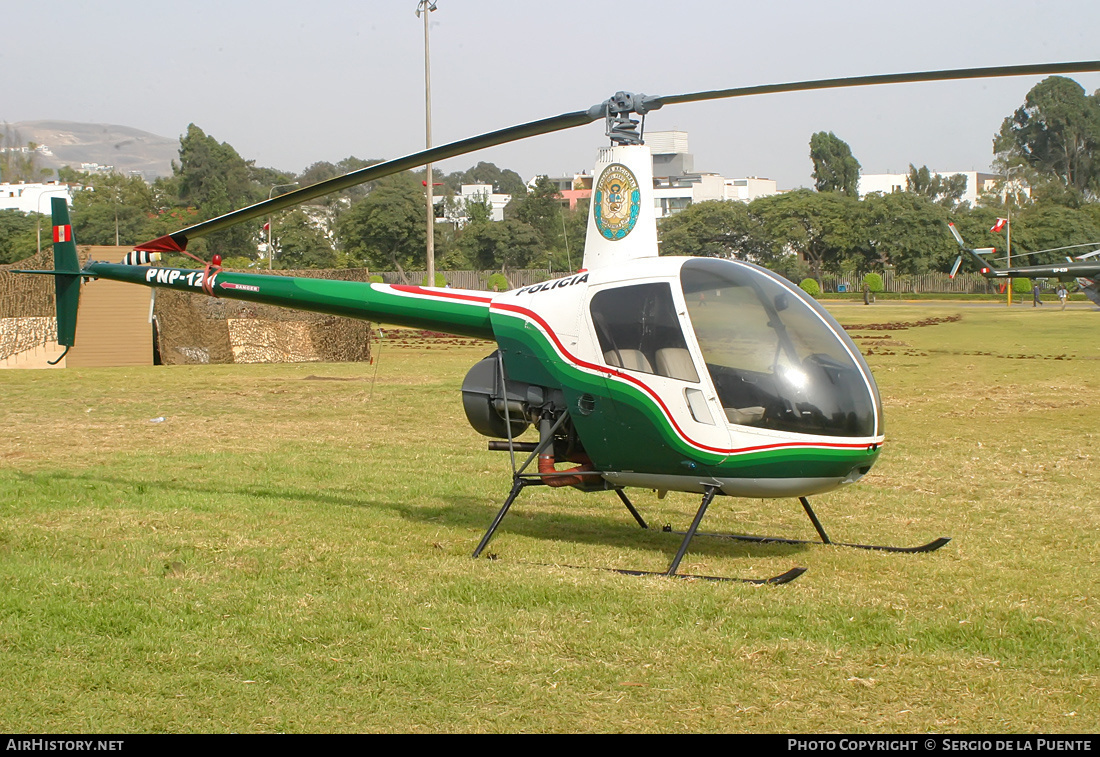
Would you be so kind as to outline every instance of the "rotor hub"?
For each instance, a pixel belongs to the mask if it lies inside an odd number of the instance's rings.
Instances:
[[[614,145],[644,145],[643,138],[645,114],[661,107],[662,103],[655,97],[619,91],[611,98],[590,109],[590,113],[594,118],[604,115],[606,124],[605,132]],[[631,119],[630,115],[640,115],[641,119]]]

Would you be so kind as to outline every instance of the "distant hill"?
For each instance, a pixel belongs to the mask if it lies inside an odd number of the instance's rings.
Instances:
[[[17,122],[4,124],[22,143],[31,142],[48,147],[52,154],[39,154],[40,166],[56,169],[66,165],[78,170],[83,162],[112,166],[120,173],[140,172],[149,182],[158,176],[172,175],[171,162],[179,158],[179,141],[120,125],[41,120]]]

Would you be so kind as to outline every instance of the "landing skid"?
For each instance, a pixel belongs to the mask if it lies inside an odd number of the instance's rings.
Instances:
[[[717,582],[736,582],[757,585],[776,585],[788,583],[802,575],[808,569],[801,567],[794,567],[782,574],[763,579],[734,578],[684,574],[676,573],[640,571],[619,569],[607,569],[612,572],[635,576],[661,576],[673,578],[703,580]]]
[[[800,567],[795,567],[779,575],[761,579],[736,578],[685,574],[678,572],[679,566],[687,550],[710,503],[718,491],[716,487],[707,487],[698,511],[675,556],[666,571],[658,572],[618,569],[605,569],[619,574],[638,576],[662,576],[670,578],[693,579],[721,582],[737,582],[758,585],[775,585],[789,583],[804,573],[807,569]],[[513,486],[506,500],[472,555],[475,559],[480,556],[510,508],[524,488],[530,486],[545,485],[545,481],[538,477],[517,473],[514,477]],[[648,529],[648,526],[621,488],[613,489],[642,529]]]
[[[920,546],[904,547],[836,542],[830,539],[806,498],[801,496],[799,499],[820,537],[820,541],[737,534],[697,533],[701,536],[758,543],[827,545],[860,549],[898,553],[923,553],[936,551],[951,541],[951,537],[940,537]],[[674,531],[671,527],[666,525],[662,531],[681,535],[687,532]]]
[[[733,540],[766,544],[772,543],[797,545],[801,544],[827,546],[832,546],[898,553],[920,553],[936,551],[951,541],[951,537],[941,537],[922,545],[910,547],[902,547],[883,545],[868,545],[842,542],[792,539],[776,537],[735,534],[723,534],[702,532],[696,535],[703,537]],[[661,530],[678,535],[685,532],[674,531],[669,525]]]

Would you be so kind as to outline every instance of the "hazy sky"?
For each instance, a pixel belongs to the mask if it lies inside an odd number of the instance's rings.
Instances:
[[[416,0],[207,1],[112,0],[104,3],[58,0],[47,5],[25,1],[3,3],[4,42],[0,49],[0,121],[51,119],[114,123],[175,138],[192,122],[258,164],[297,172],[316,161],[347,157],[392,158],[424,148],[423,24],[415,15]],[[702,0],[439,0],[431,25],[433,135],[435,144],[590,106],[621,90],[663,95],[757,84],[916,70],[1100,59],[1100,3],[1095,0],[956,0],[809,2]],[[831,131],[849,144],[866,173],[905,172],[910,162],[942,171],[987,170],[993,135],[1039,79],[1014,79],[894,86],[760,97],[672,106],[648,116],[647,130],[686,129],[697,170],[775,178],[781,188],[812,185],[808,143],[813,131]],[[439,166],[449,173],[486,159],[529,178],[536,173],[564,174],[591,168],[597,147],[606,143],[600,123],[450,160]],[[1090,93],[1100,87],[1100,73],[1074,76]]]

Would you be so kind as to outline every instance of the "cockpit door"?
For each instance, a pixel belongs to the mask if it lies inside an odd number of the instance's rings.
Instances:
[[[620,440],[621,466],[681,475],[703,474],[707,466],[721,463],[729,454],[731,439],[725,419],[717,416],[715,394],[693,340],[685,336],[685,327],[690,328],[682,293],[668,281],[652,281],[593,288],[588,310],[606,382],[625,432]]]

